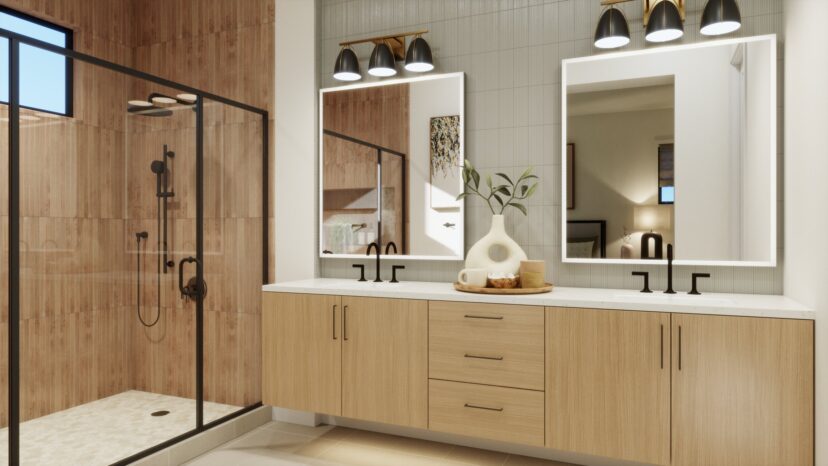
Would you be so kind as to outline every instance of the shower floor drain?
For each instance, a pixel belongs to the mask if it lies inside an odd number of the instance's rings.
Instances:
[[[171,412],[167,410],[160,410],[151,413],[151,416],[156,417],[164,416],[169,414]]]

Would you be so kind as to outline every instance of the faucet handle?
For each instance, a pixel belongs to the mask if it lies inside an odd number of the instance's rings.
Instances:
[[[405,269],[405,266],[401,265],[392,265],[392,278],[390,282],[393,283],[398,283],[398,281],[396,277],[396,272],[401,269]]]
[[[709,273],[692,273],[691,278],[692,276],[692,290],[687,294],[694,295],[700,295],[701,293],[697,289],[697,278],[710,278],[711,274]]]
[[[642,276],[644,280],[644,284],[641,293],[652,293],[652,292],[649,287],[649,273],[644,271],[633,271],[631,275],[634,276]]]
[[[363,264],[353,264],[352,267],[354,268],[358,268],[360,271],[360,278],[358,281],[362,282],[367,281],[365,278],[365,265]]]

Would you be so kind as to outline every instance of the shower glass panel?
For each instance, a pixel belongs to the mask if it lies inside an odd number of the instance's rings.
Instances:
[[[260,286],[266,278],[267,193],[267,112],[85,55],[22,39],[1,29],[12,53],[0,59],[0,72],[8,75],[12,90],[20,80],[15,68],[15,47],[41,47],[43,53],[64,56],[73,62],[74,112],[70,117],[23,108],[12,91],[8,105],[0,105],[0,282],[0,464],[125,464],[260,406]],[[8,169],[18,159],[19,173]]]
[[[266,279],[264,242],[250,240],[263,234],[264,182],[261,174],[266,172],[263,151],[263,132],[265,128],[262,115],[205,98],[203,102],[204,113],[204,267],[208,290],[204,300],[204,422],[210,422],[261,399],[261,350],[260,305],[261,283]]]

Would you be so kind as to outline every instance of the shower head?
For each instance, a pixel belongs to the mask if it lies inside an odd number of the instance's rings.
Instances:
[[[162,161],[158,160],[154,160],[151,164],[151,171],[157,175],[160,175],[164,173],[166,169],[166,164]]]

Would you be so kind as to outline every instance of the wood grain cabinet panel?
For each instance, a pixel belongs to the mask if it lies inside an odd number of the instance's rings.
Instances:
[[[670,315],[665,313],[565,308],[547,308],[546,323],[547,384],[546,389],[546,445],[551,448],[627,460],[666,465],[670,463],[670,374],[669,341]]]
[[[343,416],[364,420],[423,428],[427,428],[428,404],[427,343],[428,337],[427,302],[415,300],[343,297],[342,409]]]
[[[537,390],[542,391],[544,387],[544,309],[540,307],[448,302],[429,302],[429,378]]]
[[[341,415],[341,367],[342,347],[340,298],[335,296],[290,294],[264,292],[262,318],[263,380],[262,395],[264,404],[293,409],[337,415]]]
[[[474,384],[437,380],[429,380],[429,429],[444,432],[529,445],[544,446],[544,393],[536,391]]]
[[[673,314],[672,319],[673,349],[672,388],[673,466],[789,466],[812,465],[814,460],[813,403],[813,322],[781,319]]]

